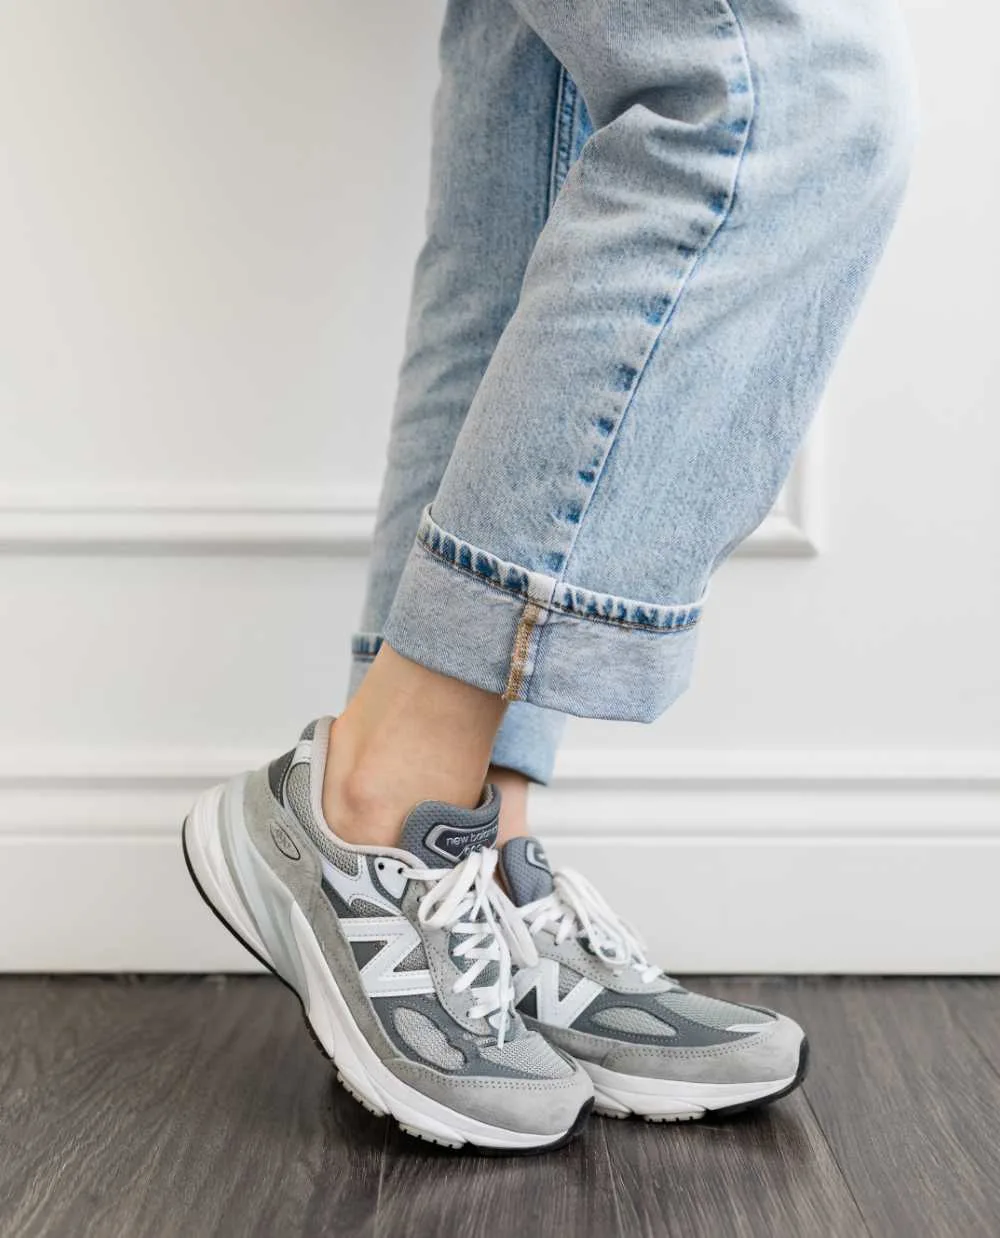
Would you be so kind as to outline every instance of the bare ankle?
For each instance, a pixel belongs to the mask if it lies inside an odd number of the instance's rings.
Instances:
[[[501,794],[501,806],[497,846],[501,846],[513,837],[527,836],[529,832],[527,815],[528,795],[532,780],[518,771],[502,766],[490,765],[487,775],[487,781],[494,783],[499,789]]]
[[[341,735],[334,739],[335,724],[331,729],[331,740],[324,779],[322,802],[325,819],[340,839],[353,845],[392,846],[397,844],[405,808],[401,814],[389,795],[385,794],[378,779],[352,759],[348,745],[340,743]]]
[[[471,808],[479,803],[492,744],[505,704],[497,697],[404,660],[384,645],[354,698],[332,726],[323,793],[323,807],[329,826],[349,843],[378,846],[396,846],[406,814],[421,800],[436,799]]]

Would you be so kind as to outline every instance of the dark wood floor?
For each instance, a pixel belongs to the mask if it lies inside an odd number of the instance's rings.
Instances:
[[[363,1238],[610,1238],[614,1236],[836,1238],[840,1236],[964,1238],[1000,1235],[1000,982],[977,980],[732,980],[698,983],[721,994],[780,1007],[806,1025],[813,1048],[813,1067],[804,1089],[768,1110],[727,1122],[656,1125],[595,1119],[575,1144],[542,1158],[490,1159],[448,1153],[404,1136],[390,1122],[372,1117],[341,1090],[305,1031],[296,1001],[275,980],[260,978],[46,979],[0,978],[0,1235],[58,1238],[347,1235]]]

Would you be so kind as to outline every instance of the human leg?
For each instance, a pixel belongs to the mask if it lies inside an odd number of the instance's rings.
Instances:
[[[431,666],[514,699],[601,717],[654,717],[685,685],[699,600],[712,570],[765,514],[782,480],[894,217],[905,179],[910,142],[906,67],[890,12],[881,4],[848,4],[824,13],[796,3],[563,5],[527,0],[519,6],[580,81],[598,125],[536,245],[517,308],[494,354],[402,578],[387,625],[388,642]],[[692,995],[648,962],[634,934],[577,873],[551,873],[536,842],[516,837],[503,849],[505,881],[537,942],[540,964],[517,971],[519,1008],[528,1022],[588,1066],[604,1112],[670,1119],[726,1112],[774,1099],[801,1081],[807,1056],[801,1029],[779,1015]],[[658,296],[653,281],[665,256],[675,259]],[[658,36],[674,39],[674,61]]]
[[[424,508],[435,495],[460,429],[497,342],[515,308],[528,260],[554,199],[589,130],[589,121],[573,82],[540,39],[509,5],[486,0],[466,0],[448,5],[441,40],[441,79],[434,105],[434,135],[426,240],[415,269],[405,353],[401,369],[359,632],[353,638],[352,696],[380,648],[382,631]],[[549,776],[563,716],[522,702],[507,709],[494,744],[493,763],[543,781]]]
[[[713,569],[763,517],[782,482],[895,214],[907,171],[910,130],[908,66],[890,6],[858,0],[826,10],[792,0],[658,4],[528,0],[516,6],[577,80],[596,125],[535,243],[516,309],[497,344],[401,578],[385,627],[385,639],[407,657],[513,700],[593,716],[649,720],[686,687],[702,594]]]

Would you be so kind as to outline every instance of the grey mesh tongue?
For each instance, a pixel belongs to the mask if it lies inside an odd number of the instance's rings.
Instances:
[[[533,838],[516,837],[506,843],[500,853],[500,865],[513,902],[518,906],[523,906],[546,896],[553,891],[553,874],[542,845]]]
[[[400,845],[427,866],[432,868],[454,866],[466,858],[473,850],[492,847],[496,841],[500,800],[499,790],[490,783],[485,790],[481,806],[470,810],[440,801],[423,801],[413,808],[404,822]]]

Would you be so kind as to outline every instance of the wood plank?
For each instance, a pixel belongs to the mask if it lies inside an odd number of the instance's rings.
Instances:
[[[105,1018],[110,1018],[120,983],[92,977],[63,978],[57,981],[45,977],[15,976],[0,978],[0,1115],[20,1101],[24,1090],[30,1089],[45,1072],[73,1055],[82,1030]],[[0,1120],[0,1140],[5,1124]]]
[[[671,1124],[650,1124],[633,1120],[614,1122],[607,1136],[626,1233],[647,1238],[804,1238],[815,1234],[828,1238],[857,1238],[866,1234],[864,1223],[806,1098],[801,1090],[769,1107],[734,1118]],[[732,1000],[768,1004],[772,988],[759,981],[720,981],[692,978],[690,987]]]
[[[615,1238],[623,1233],[612,1180],[603,1122],[592,1120],[579,1138],[558,1151],[540,1155],[496,1158],[464,1153],[458,1155],[411,1138],[391,1127],[386,1147],[382,1189],[375,1238],[449,1238],[460,1233],[463,1238],[583,1238]]]
[[[386,1123],[372,1118],[333,1082],[332,1069],[308,1039],[295,999],[273,980],[261,980],[154,981],[100,991],[107,1007],[93,1024],[81,1019],[73,1052],[38,1077],[19,1104],[5,1114],[9,1142],[19,1150],[0,1169],[1,1232],[64,1238],[90,1235],[169,1236],[332,1233],[372,1233]]]
[[[806,1025],[813,1051],[813,1068],[805,1088],[818,1120],[836,1156],[873,1238],[931,1234],[938,1238],[995,1238],[1000,1222],[1000,1080],[957,1019],[948,1000],[949,982],[910,979],[803,980],[786,986],[762,986],[760,993]]]
[[[553,1238],[671,1237],[906,1238],[915,1234],[968,1238],[996,1234],[1000,1193],[1000,983],[985,981],[762,980],[692,981],[694,987],[783,1009],[805,1023],[813,1046],[813,1066],[804,1090],[762,1112],[726,1122],[663,1126],[598,1120],[570,1147],[542,1157],[499,1159],[454,1154],[413,1140],[361,1108],[334,1083],[332,1070],[308,1039],[295,999],[272,979],[18,979],[0,980],[0,1233],[26,1238],[144,1238],[319,1235],[367,1238]]]
[[[974,1043],[995,1072],[1000,1074],[1000,981],[993,979],[957,979],[937,980],[936,987],[942,999],[947,1003],[952,1015]]]
[[[635,1235],[719,1238],[723,1235],[823,1235],[827,1238],[854,1238],[865,1233],[864,1224],[805,1099],[800,1095],[761,1115],[724,1123],[663,1125],[595,1119],[581,1140],[544,1161],[494,1161],[478,1158],[449,1159],[448,1154],[415,1150],[402,1134],[390,1134],[377,1230],[378,1238],[423,1238],[460,1231],[464,1238],[533,1238],[544,1235]],[[745,997],[754,1000],[754,982],[741,986]]]

